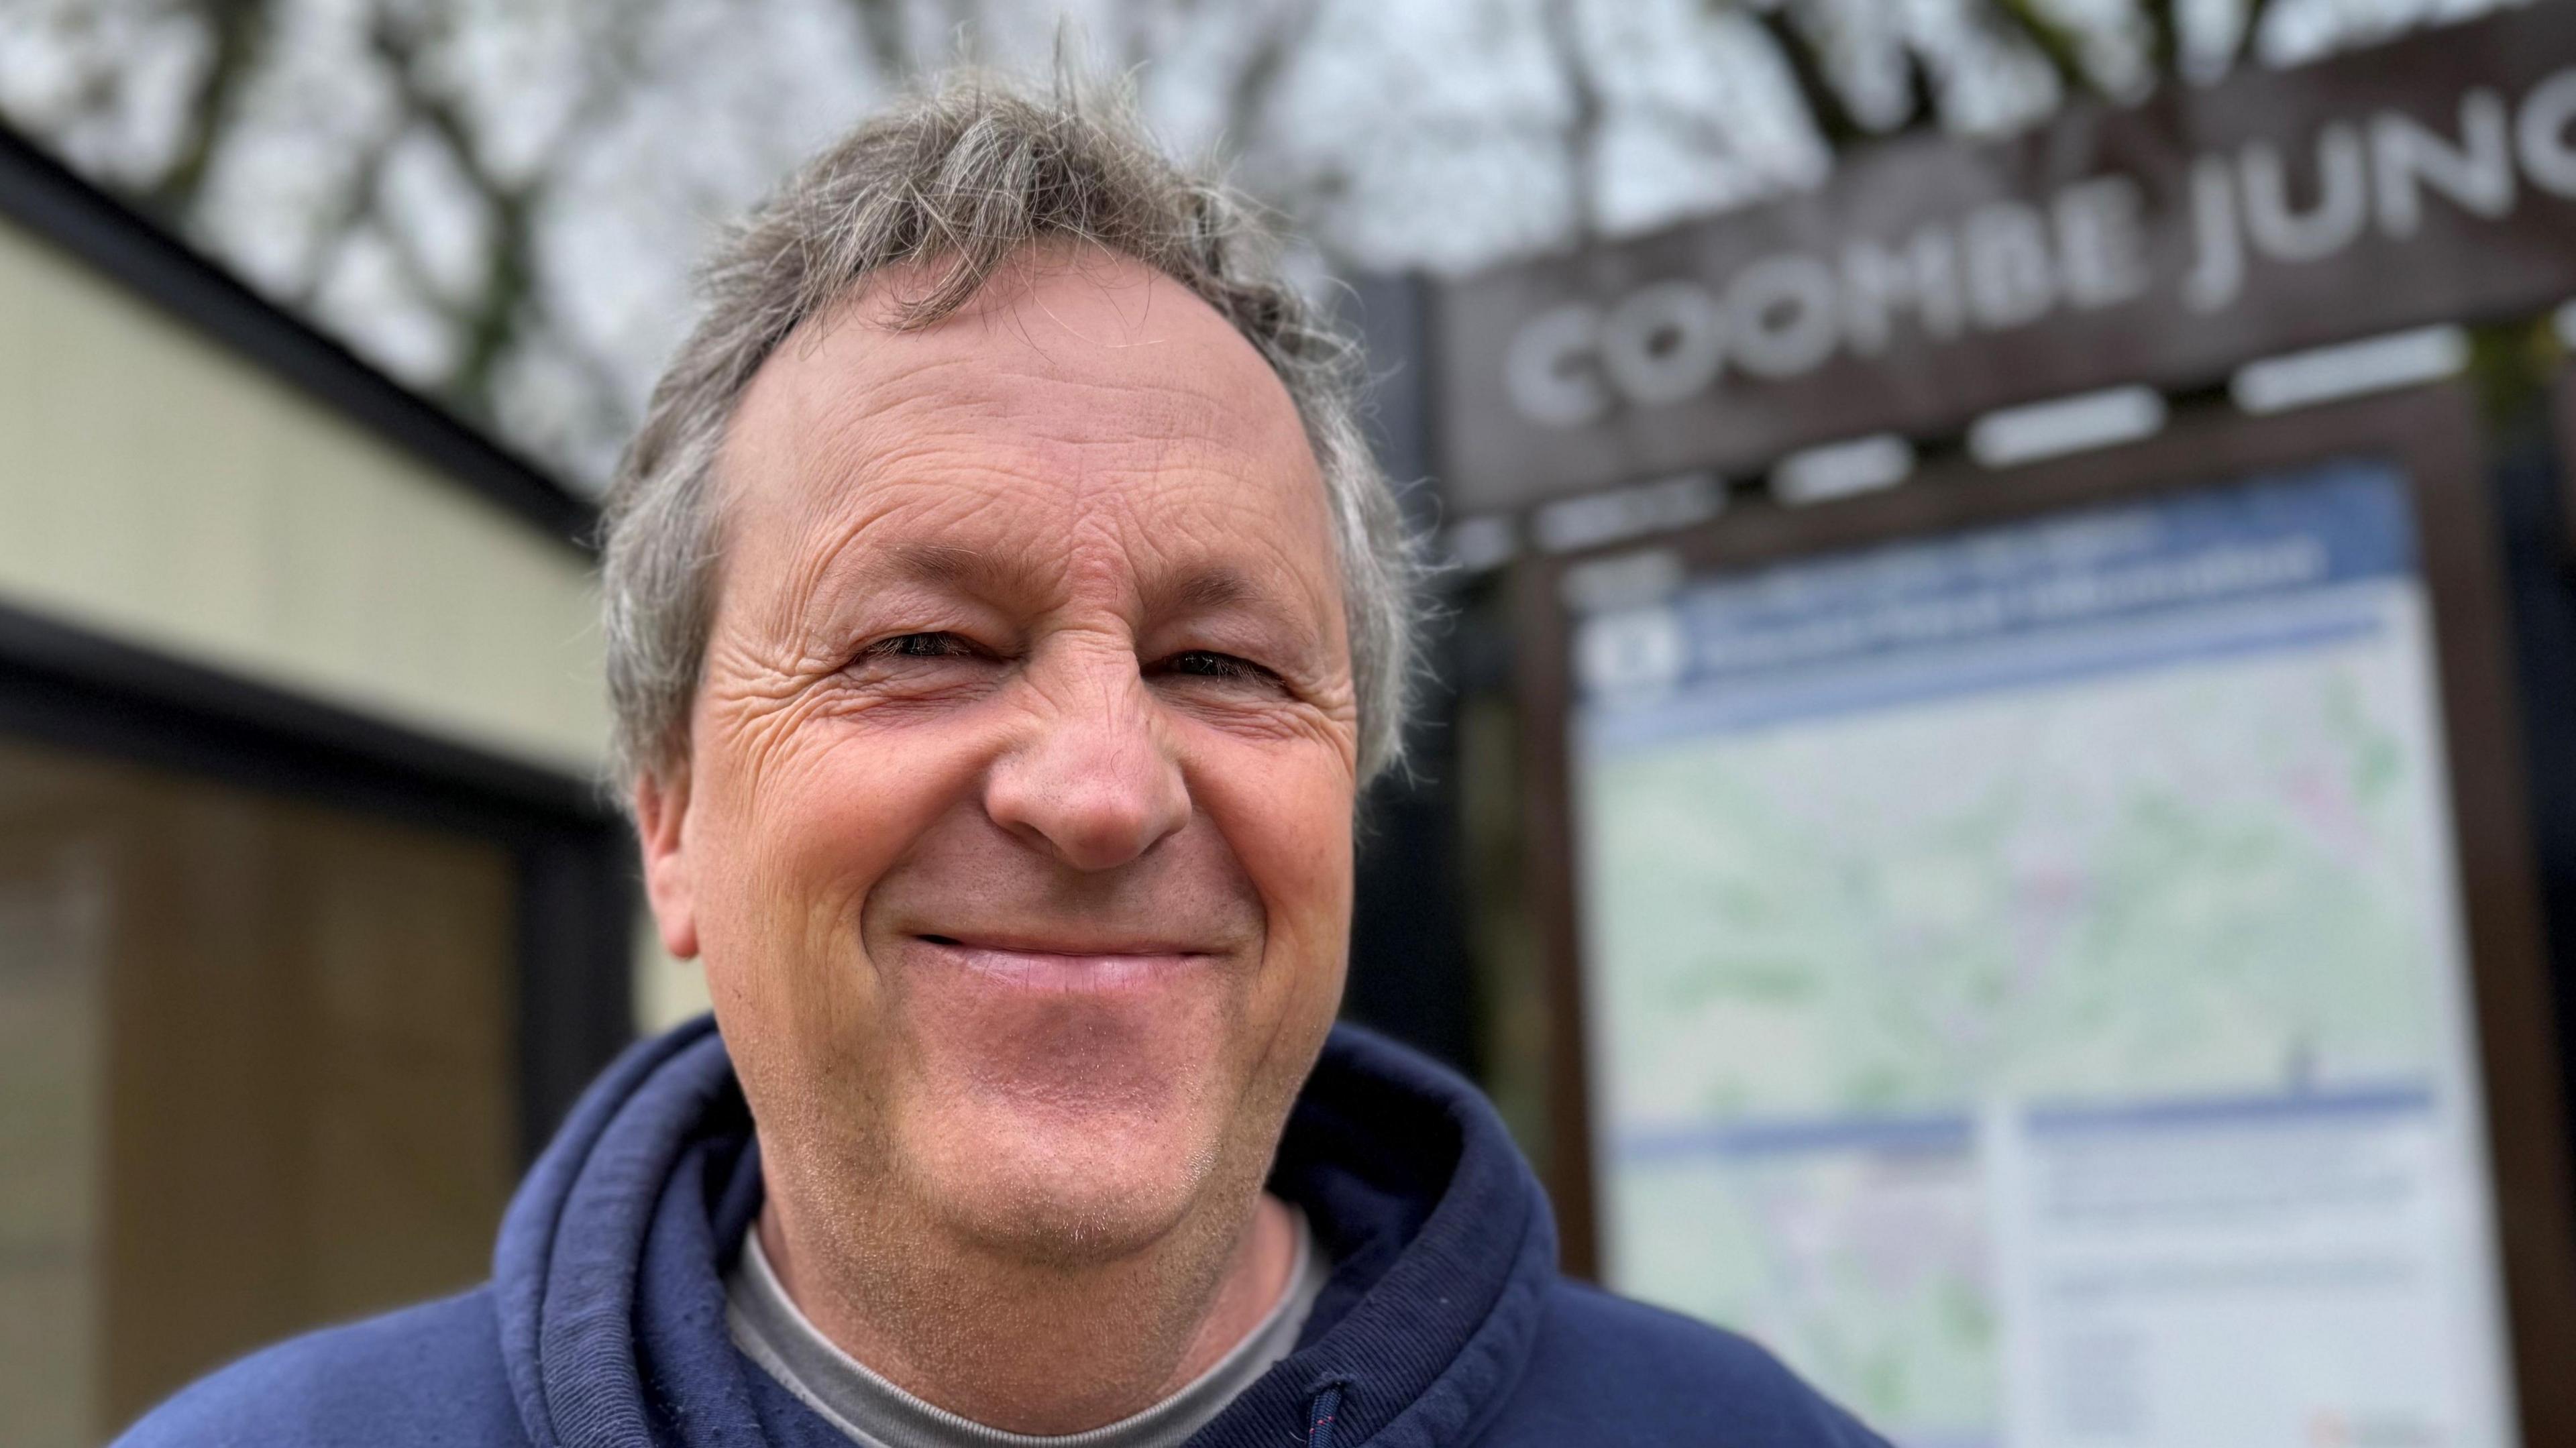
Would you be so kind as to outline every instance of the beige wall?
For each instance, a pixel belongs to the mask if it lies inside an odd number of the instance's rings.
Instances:
[[[580,773],[596,767],[607,721],[592,582],[585,558],[36,238],[0,222],[0,602],[464,742]]]
[[[592,575],[583,557],[40,240],[0,221],[0,602],[412,727],[578,774],[596,769],[608,729]],[[699,969],[663,954],[648,919],[638,926],[634,1001],[639,1028],[655,1031],[706,1008]]]

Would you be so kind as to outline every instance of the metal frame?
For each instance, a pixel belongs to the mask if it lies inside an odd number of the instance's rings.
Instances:
[[[2259,420],[2197,418],[2130,448],[1992,473],[1957,464],[1889,492],[1801,509],[1748,507],[1686,532],[1528,564],[1518,579],[1532,876],[1555,1011],[1551,1179],[1570,1272],[1595,1274],[1598,1245],[1566,730],[1569,621],[1558,596],[1565,570],[1587,558],[1661,545],[1679,555],[1686,572],[1735,567],[2008,520],[2062,508],[2140,498],[2341,455],[2386,456],[2405,470],[2432,608],[2455,842],[2469,950],[2504,1289],[2524,1443],[2576,1442],[2576,1378],[2563,1370],[2576,1346],[2576,1242],[2550,980],[2531,832],[2501,551],[2473,401],[2456,384]]]
[[[516,871],[517,1085],[520,1155],[531,1160],[586,1084],[632,1036],[630,944],[637,904],[637,869],[629,830],[595,784],[444,740],[0,606],[0,732],[81,753],[106,755],[365,814],[490,839],[510,850]]]
[[[2557,455],[2559,540],[2565,565],[2576,571],[2576,364],[2563,367],[2549,385],[2547,407],[2552,425],[2552,440]]]

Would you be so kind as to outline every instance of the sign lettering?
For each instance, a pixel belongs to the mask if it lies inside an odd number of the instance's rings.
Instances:
[[[1753,467],[1792,447],[1881,430],[1949,429],[1994,406],[2121,383],[2204,384],[2253,356],[2430,321],[2504,315],[2576,296],[2576,7],[2551,4],[2288,73],[2245,75],[2203,92],[2178,85],[2136,110],[2078,109],[2043,131],[1999,146],[1912,139],[1861,152],[1819,193],[1571,257],[1542,260],[1456,284],[1439,299],[1446,476],[1462,506],[1492,509],[1688,469]]]

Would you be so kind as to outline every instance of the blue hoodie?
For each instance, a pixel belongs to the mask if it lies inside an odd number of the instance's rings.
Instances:
[[[739,1242],[762,1197],[750,1119],[719,1036],[703,1019],[632,1049],[594,1085],[524,1183],[501,1226],[491,1282],[469,1293],[271,1347],[190,1387],[146,1417],[121,1441],[132,1447],[258,1445],[262,1448],[612,1448],[848,1448],[848,1442],[734,1348],[727,1331],[721,1257]],[[1557,1273],[1554,1225],[1540,1189],[1484,1100],[1461,1080],[1385,1040],[1345,1027],[1335,1031],[1285,1130],[1270,1187],[1302,1208],[1337,1265],[1297,1348],[1191,1439],[1192,1448],[1681,1444],[1750,1448],[1884,1448],[1883,1442],[1751,1344],[1714,1328],[1564,1281]]]

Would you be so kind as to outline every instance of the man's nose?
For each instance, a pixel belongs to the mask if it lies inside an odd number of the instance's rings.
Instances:
[[[1157,721],[1155,703],[1131,656],[1111,654],[1049,681],[1029,735],[994,764],[986,788],[987,815],[1008,831],[1050,850],[1072,868],[1087,872],[1111,869],[1132,861],[1189,822],[1191,803],[1182,773]]]

